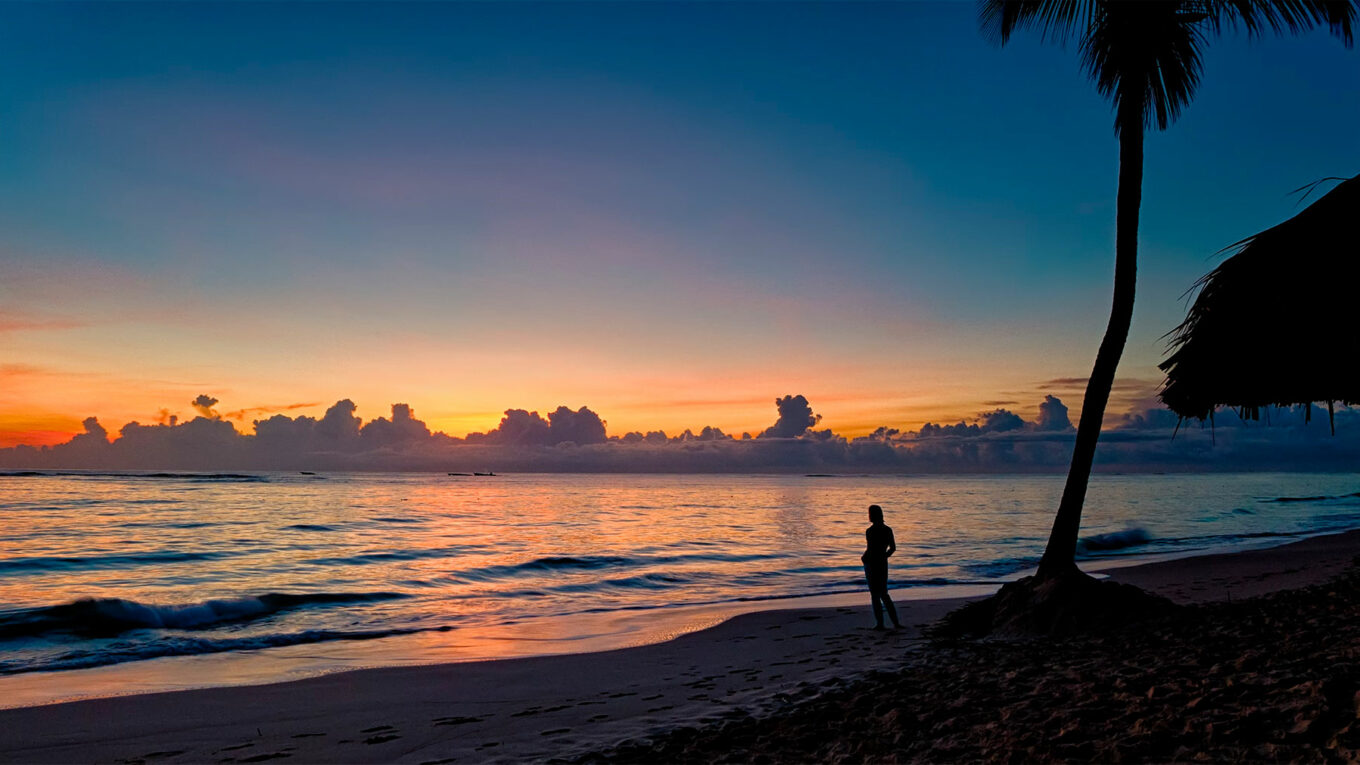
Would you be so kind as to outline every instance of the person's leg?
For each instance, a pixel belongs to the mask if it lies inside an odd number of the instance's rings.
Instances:
[[[878,599],[882,600],[882,606],[887,613],[894,627],[900,627],[901,625],[894,605],[888,594],[886,583],[885,581],[878,595]],[[878,622],[882,624],[881,617]]]
[[[865,574],[871,598],[871,605],[878,629],[883,627],[883,608],[880,600],[878,582],[879,578],[875,567],[865,564]]]

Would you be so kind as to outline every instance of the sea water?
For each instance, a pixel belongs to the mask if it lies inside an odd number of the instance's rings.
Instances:
[[[1061,476],[532,475],[454,476],[439,474],[109,474],[43,471],[0,474],[0,695],[6,705],[95,693],[229,682],[258,682],[348,666],[529,655],[619,645],[618,637],[677,613],[729,613],[805,597],[863,591],[860,561],[868,503],[881,504],[899,543],[890,574],[900,596],[958,593],[960,586],[990,587],[1033,568],[1040,555],[1062,487]],[[1119,558],[1176,554],[1267,544],[1360,526],[1360,475],[1350,474],[1097,475],[1091,483],[1078,554],[1089,566]]]

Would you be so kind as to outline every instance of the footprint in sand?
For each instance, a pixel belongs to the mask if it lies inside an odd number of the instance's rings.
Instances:
[[[531,707],[516,713],[512,713],[510,717],[523,717],[554,712],[567,709],[572,705],[557,705],[549,707]]]
[[[395,734],[396,728],[390,725],[381,725],[362,730],[360,733],[367,734],[376,734],[364,739],[363,743],[367,745],[372,745],[379,744],[399,739],[401,735]]]
[[[461,725],[479,722],[486,718],[481,717],[459,716],[453,716],[432,719],[432,723],[437,726]]]
[[[174,757],[175,754],[184,754],[184,750],[179,749],[168,751],[154,751],[150,754],[145,754],[141,755],[141,760],[157,760],[161,757]]]

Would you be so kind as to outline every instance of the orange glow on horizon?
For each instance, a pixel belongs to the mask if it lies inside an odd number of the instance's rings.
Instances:
[[[27,445],[36,447],[57,445],[68,441],[83,430],[79,419],[60,415],[34,415],[7,413],[0,413],[0,448]]]
[[[697,401],[679,408],[666,401],[649,406],[638,402],[620,403],[613,407],[588,403],[561,404],[576,410],[585,405],[605,419],[609,437],[620,437],[631,431],[647,432],[659,430],[674,438],[687,430],[697,433],[707,426],[718,427],[737,439],[745,432],[755,436],[777,420],[773,396],[759,400]],[[816,396],[808,396],[814,412],[824,416],[814,429],[828,429],[845,438],[863,437],[884,426],[905,432],[916,431],[925,423],[947,424],[976,421],[979,414],[997,408],[992,401],[939,400],[934,402],[889,400],[879,397],[826,397],[826,406],[819,406]],[[22,412],[0,413],[0,449],[23,444],[37,447],[61,444],[84,432],[82,417],[61,415],[33,415]],[[431,432],[462,438],[471,433],[484,433],[498,428],[505,410],[451,411],[422,406],[417,399],[400,398],[412,405],[415,417],[423,421]],[[331,404],[304,408],[280,408],[249,417],[223,417],[244,435],[254,434],[253,419],[266,419],[274,414],[320,418]],[[155,425],[157,417],[118,417],[93,413],[114,440],[120,428],[132,421]],[[391,415],[388,405],[381,408],[360,404],[357,414],[364,423]],[[1037,400],[1026,406],[1005,406],[1031,422],[1037,417]],[[538,413],[544,420],[555,407],[506,406]],[[185,407],[173,411],[183,423],[200,415]],[[1075,406],[1070,413],[1074,423],[1079,412]],[[1107,427],[1115,417],[1107,416]]]

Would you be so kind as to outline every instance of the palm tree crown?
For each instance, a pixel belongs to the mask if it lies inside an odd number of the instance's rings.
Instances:
[[[980,14],[983,31],[1004,45],[1016,29],[1038,29],[1044,38],[1064,42],[1075,37],[1078,41],[1084,66],[1102,96],[1111,99],[1115,109],[1117,134],[1135,118],[1145,127],[1168,128],[1194,96],[1202,70],[1201,53],[1207,32],[1217,34],[1241,26],[1254,38],[1267,31],[1297,33],[1325,24],[1349,46],[1352,42],[1356,13],[1355,0],[982,0]]]

